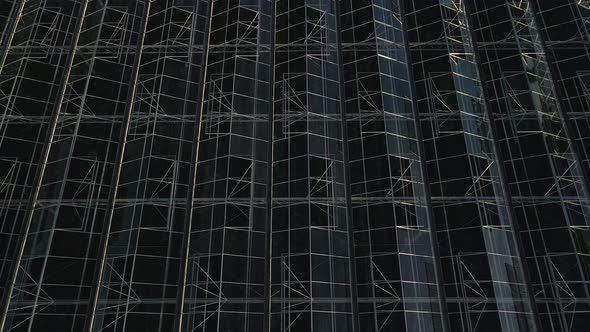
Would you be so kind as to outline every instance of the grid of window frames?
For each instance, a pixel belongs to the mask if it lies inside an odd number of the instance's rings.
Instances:
[[[590,0],[0,0],[0,331],[222,332],[509,331],[586,331],[590,316]]]

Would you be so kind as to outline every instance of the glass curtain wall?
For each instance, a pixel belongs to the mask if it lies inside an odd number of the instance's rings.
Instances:
[[[271,230],[272,234],[271,261],[271,330],[304,331],[350,331],[353,325],[348,225],[351,221],[347,211],[347,206],[343,132],[340,85],[342,81],[339,64],[337,15],[338,9],[334,1],[324,0],[283,0],[276,2],[276,38],[274,78],[273,148],[272,207]]]
[[[266,253],[268,174],[268,139],[271,87],[271,17],[273,10],[270,1],[235,0],[213,2],[210,26],[209,43],[200,129],[192,224],[188,254],[187,284],[185,291],[185,307],[183,313],[183,331],[263,331],[265,317]]]
[[[245,331],[326,332],[404,331],[585,331],[590,315],[590,112],[590,2],[577,0],[0,0],[0,331],[225,332]]]

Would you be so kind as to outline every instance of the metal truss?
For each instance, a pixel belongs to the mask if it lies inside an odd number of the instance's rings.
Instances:
[[[584,331],[590,312],[589,262],[590,244],[590,115],[590,3],[586,1],[495,0],[369,1],[341,0],[0,0],[0,331],[236,331],[335,332],[394,331]]]

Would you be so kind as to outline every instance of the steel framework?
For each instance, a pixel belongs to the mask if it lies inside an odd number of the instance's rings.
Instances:
[[[0,0],[0,331],[224,332],[507,331],[586,331],[590,317],[590,0]]]

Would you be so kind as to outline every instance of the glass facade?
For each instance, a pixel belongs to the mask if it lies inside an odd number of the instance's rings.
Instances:
[[[0,331],[143,332],[381,332],[588,331],[590,319],[590,0],[0,0]]]

